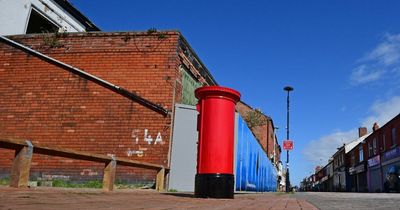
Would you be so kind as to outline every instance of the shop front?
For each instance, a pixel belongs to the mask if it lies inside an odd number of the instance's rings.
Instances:
[[[383,185],[383,190],[386,192],[399,192],[400,190],[400,183],[399,178],[400,170],[400,147],[398,146],[394,148],[390,150],[389,150],[382,155],[382,163]]]
[[[349,168],[350,184],[349,189],[350,187],[350,191],[355,192],[364,192],[368,191],[367,184],[367,180],[366,165],[364,162],[356,166],[352,167]]]
[[[344,166],[335,170],[333,174],[333,185],[334,191],[339,192],[348,191],[347,184],[345,183],[349,182],[346,180],[346,173],[345,168]]]
[[[383,191],[382,184],[382,174],[381,161],[381,157],[380,155],[376,155],[368,160],[368,169],[367,173],[368,185],[369,192],[381,192]]]

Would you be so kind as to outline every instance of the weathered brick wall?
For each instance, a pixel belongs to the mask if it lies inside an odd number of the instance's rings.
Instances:
[[[112,155],[153,163],[168,165],[172,115],[166,117],[114,92],[47,62],[4,43],[0,43],[0,136],[23,139],[79,150]],[[86,71],[116,85],[120,86],[172,111],[174,101],[179,103],[181,88],[179,84],[179,60],[177,54],[177,44],[180,37],[178,32],[152,33],[143,33],[95,33],[69,34],[55,37],[51,35],[36,35],[16,36],[11,38],[45,54]],[[80,175],[80,179],[101,177],[103,164],[44,156],[34,155],[32,172],[35,176],[50,175],[63,175],[72,176]],[[154,172],[143,170],[132,170],[124,168],[124,170],[117,170],[119,178],[140,181],[150,181],[154,179]],[[8,171],[13,155],[11,151],[0,149],[0,168],[3,173]]]
[[[276,164],[280,159],[280,155],[279,146],[278,142],[276,142],[274,130],[273,125],[271,121],[272,120],[265,116],[266,121],[265,125],[258,126],[250,128],[256,138],[257,139],[268,156],[270,158],[273,156],[274,152],[274,146],[275,146]],[[246,104],[242,102],[238,102],[236,106],[236,110],[244,119],[248,112],[253,110],[251,107]],[[274,143],[275,140],[275,144]]]

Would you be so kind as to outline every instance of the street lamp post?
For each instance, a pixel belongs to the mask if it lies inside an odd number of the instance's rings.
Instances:
[[[293,87],[289,86],[284,87],[284,90],[287,91],[287,127],[286,125],[287,140],[289,140],[289,106],[290,100],[289,93],[294,90]],[[287,154],[286,169],[286,192],[289,192],[290,181],[289,176],[289,150],[287,150]]]

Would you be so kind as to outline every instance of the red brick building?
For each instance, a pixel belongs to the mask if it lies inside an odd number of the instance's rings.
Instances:
[[[400,187],[400,179],[398,179],[400,172],[400,114],[399,114],[393,118],[381,127],[375,123],[372,127],[373,132],[366,139],[366,147],[365,158],[368,162],[367,161],[368,175],[368,188],[370,192],[388,192],[395,191],[400,192],[400,188],[396,189],[391,189],[391,187],[388,188],[387,183],[389,179],[388,177],[393,173],[397,176],[397,183]]]
[[[196,104],[193,89],[205,85],[216,85],[216,82],[184,38],[178,31],[159,32],[150,30],[145,32],[102,33],[44,34],[13,36],[9,38],[53,58],[94,75],[95,79],[88,77],[24,51],[4,41],[0,41],[0,137],[26,139],[36,142],[84,151],[121,157],[169,166],[174,109],[175,103]],[[81,180],[97,178],[101,180],[103,164],[37,155],[33,155],[31,177],[37,178],[52,177]],[[120,167],[117,171],[117,179],[138,182],[153,182],[155,172]],[[13,155],[13,151],[1,149],[0,173],[3,177],[8,175]],[[110,83],[116,87],[106,86]]]
[[[349,190],[353,192],[365,192],[368,190],[367,185],[367,163],[366,159],[367,155],[367,148],[366,141],[363,139],[357,141],[358,144],[353,146],[353,147],[347,154],[348,166],[349,186]],[[368,135],[365,127],[361,127],[359,130],[359,137],[364,137]]]
[[[260,114],[260,120],[261,124],[257,126],[252,126],[248,124],[251,130],[256,138],[260,143],[262,147],[267,154],[271,160],[275,156],[274,164],[275,162],[276,166],[280,160],[281,148],[278,142],[275,132],[275,127],[272,119],[264,114]],[[251,107],[243,102],[238,102],[235,109],[239,112],[242,117],[246,118],[251,112],[257,111]]]

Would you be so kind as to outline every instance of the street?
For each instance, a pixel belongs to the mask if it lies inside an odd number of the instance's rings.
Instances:
[[[308,201],[319,209],[324,210],[334,210],[338,209],[342,210],[347,209],[351,209],[355,210],[362,209],[362,210],[369,209],[380,209],[384,210],[393,209],[400,209],[400,194],[376,193],[349,193],[327,192],[296,192],[292,197]]]

